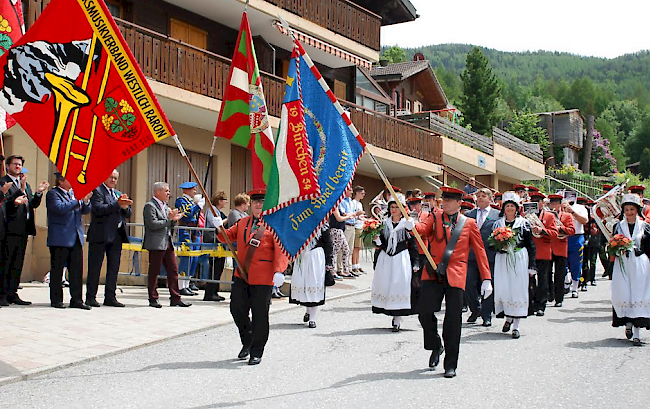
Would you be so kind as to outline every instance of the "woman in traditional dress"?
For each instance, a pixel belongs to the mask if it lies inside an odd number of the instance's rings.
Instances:
[[[501,332],[507,333],[512,327],[512,338],[516,339],[520,338],[519,326],[521,318],[527,318],[529,303],[529,277],[536,275],[536,253],[530,223],[524,218],[519,215],[519,196],[513,192],[504,192],[503,197],[503,204],[500,214],[501,218],[494,223],[493,229],[506,226],[511,228],[515,233],[517,241],[513,249],[500,251],[495,255],[494,280],[494,292],[495,312],[498,318],[505,316],[506,321]]]
[[[311,244],[308,247],[297,259],[294,265],[291,281],[290,303],[302,305],[306,307],[306,312],[303,318],[303,322],[308,322],[309,328],[316,328],[316,315],[319,306],[325,303],[326,270],[332,272],[334,271],[333,258],[333,245],[330,233],[330,229],[326,227],[321,232],[320,237]]]
[[[634,250],[628,254],[614,259],[611,289],[611,300],[613,307],[613,327],[625,326],[625,334],[627,339],[632,339],[635,346],[641,346],[640,335],[640,328],[650,329],[650,225],[644,221],[641,212],[641,198],[635,194],[625,194],[622,201],[624,217],[616,226],[614,234],[622,234],[634,242]]]
[[[371,300],[373,313],[385,314],[393,317],[392,328],[394,332],[399,332],[402,316],[416,314],[411,307],[411,280],[413,271],[419,271],[418,251],[414,238],[408,231],[413,229],[414,224],[412,219],[404,220],[396,202],[392,201],[387,204],[390,215],[383,223],[383,228],[379,236],[375,239],[375,243],[379,247],[376,251]]]

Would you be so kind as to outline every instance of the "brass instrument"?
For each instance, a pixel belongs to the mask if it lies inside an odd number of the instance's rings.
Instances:
[[[560,219],[559,213],[555,211],[550,211],[554,214],[556,226],[558,230],[558,239],[562,240],[568,237],[567,233],[562,233],[560,229],[564,229],[564,225],[562,223]]]
[[[533,213],[528,213],[524,216],[526,220],[528,220],[531,225],[531,227],[537,227],[543,230],[545,227],[542,222],[539,218],[537,214]],[[540,238],[543,236],[540,234],[536,234],[535,235],[534,230],[531,230],[535,238]]]

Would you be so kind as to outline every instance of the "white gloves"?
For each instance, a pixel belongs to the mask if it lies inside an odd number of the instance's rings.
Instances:
[[[490,280],[484,280],[482,281],[481,290],[481,295],[483,299],[485,299],[489,298],[493,291],[492,285]]]
[[[537,273],[537,271],[533,269],[529,269],[528,272],[528,273],[530,277],[534,277]]]
[[[217,229],[218,229],[223,226],[223,220],[222,220],[220,215],[218,213],[216,217],[213,217],[213,223]]]
[[[406,230],[412,231],[415,226],[415,222],[414,222],[413,218],[409,218],[405,220],[404,226]]]
[[[273,285],[276,287],[280,287],[283,285],[285,277],[283,273],[277,272],[276,272],[273,277]]]
[[[413,272],[418,272],[419,270],[419,268],[415,267],[413,267]]]

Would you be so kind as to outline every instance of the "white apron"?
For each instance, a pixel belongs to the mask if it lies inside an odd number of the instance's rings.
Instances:
[[[617,257],[614,262],[613,273],[611,287],[611,301],[616,314],[620,318],[650,318],[650,261],[645,254],[637,257],[632,251],[630,256]],[[635,241],[637,247],[640,247],[640,243],[644,232],[645,222],[637,219],[634,230],[631,234],[626,220],[619,222],[619,231],[627,237]],[[621,260],[624,266],[624,270],[621,266]]]
[[[290,302],[310,306],[323,305],[325,298],[325,272],[326,268],[324,248],[319,247],[314,249],[308,249],[304,251],[295,263],[291,280]]]
[[[528,251],[525,247],[514,253],[514,264],[510,261],[508,261],[509,255],[497,252],[495,256],[494,275],[494,298],[495,312],[497,315],[501,313],[508,317],[523,318],[527,317],[528,313],[529,297],[529,277],[528,272],[529,260]],[[525,221],[523,217],[517,217],[512,228],[521,228]],[[501,217],[494,225],[494,229],[505,226],[505,219]]]

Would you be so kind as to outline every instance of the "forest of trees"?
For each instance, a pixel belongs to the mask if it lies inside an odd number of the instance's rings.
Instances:
[[[490,49],[480,48],[497,80],[500,92],[496,99],[496,116],[498,120],[510,122],[519,127],[526,125],[525,116],[531,113],[577,108],[586,116],[595,115],[595,130],[592,148],[591,171],[598,175],[605,175],[624,169],[626,164],[637,162],[643,157],[650,157],[650,150],[644,152],[650,145],[650,51],[642,51],[612,59],[586,57],[565,53],[540,51],[536,52],[506,52]],[[475,46],[460,44],[443,44],[403,50],[384,48],[383,55],[392,61],[411,60],[415,52],[420,52],[430,61],[443,88],[451,103],[457,106],[463,106],[464,95],[462,75],[466,67],[466,58]],[[641,166],[641,173],[650,172],[650,166]]]

